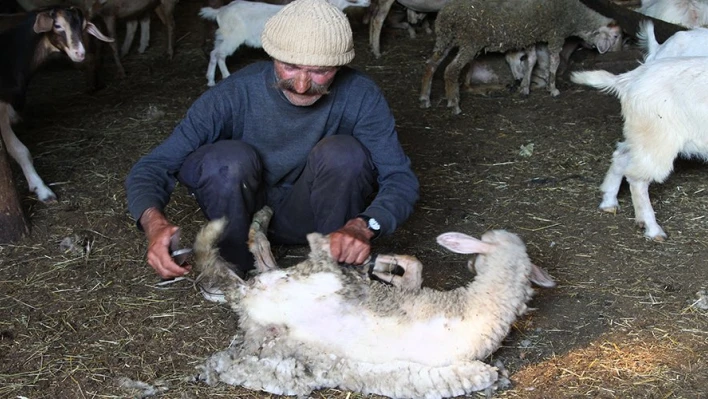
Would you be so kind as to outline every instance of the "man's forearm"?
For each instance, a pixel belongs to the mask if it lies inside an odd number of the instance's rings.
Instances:
[[[140,217],[139,222],[148,237],[149,237],[156,227],[165,224],[169,224],[163,212],[156,207],[152,207],[145,210]]]

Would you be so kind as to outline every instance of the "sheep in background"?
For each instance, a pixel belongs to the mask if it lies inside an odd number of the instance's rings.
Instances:
[[[708,3],[704,0],[642,0],[641,7],[637,10],[642,14],[668,22],[691,28],[708,25]]]
[[[656,59],[660,59],[669,57],[704,56],[708,56],[708,28],[694,28],[690,30],[677,32],[660,45],[656,39],[654,31],[654,24],[648,20],[642,22],[637,35],[639,44],[645,53],[644,61],[649,62]]]
[[[636,224],[645,228],[644,236],[661,242],[668,237],[657,222],[649,197],[648,189],[651,182],[664,182],[672,172],[674,160],[680,155],[708,159],[708,61],[708,57],[669,57],[648,62],[627,73],[615,75],[603,70],[580,72],[574,72],[571,77],[572,82],[597,88],[615,95],[620,99],[624,121],[624,141],[620,142],[613,154],[612,163],[601,186],[603,197],[600,207],[603,211],[615,213],[619,207],[617,196],[623,177],[629,182]]]
[[[427,18],[427,13],[422,13],[409,9],[404,8],[400,3],[394,3],[389,13],[386,18],[386,24],[391,27],[397,29],[402,29],[407,31],[411,39],[415,39],[417,35],[416,30],[416,26],[420,25],[428,35],[434,33]],[[368,9],[372,9],[371,5]]]
[[[76,7],[52,7],[16,15],[0,16],[0,22],[6,18],[12,19],[13,23],[6,26],[2,23],[3,28],[0,32],[0,103],[0,132],[8,152],[19,164],[27,181],[30,191],[34,192],[40,201],[47,203],[56,201],[56,195],[44,182],[35,170],[29,150],[16,136],[11,125],[19,121],[18,113],[25,105],[27,88],[32,75],[51,55],[61,52],[65,53],[72,61],[78,63],[84,61],[86,55],[83,34],[85,32],[103,41],[110,42],[114,40],[103,35],[95,25],[85,19],[83,13]]]
[[[556,85],[556,73],[560,60],[560,53],[567,37],[576,36],[593,45],[602,53],[612,48],[620,36],[620,28],[609,19],[591,10],[577,0],[450,0],[439,13],[435,24],[436,40],[432,56],[427,60],[420,92],[420,103],[422,108],[430,108],[430,94],[433,76],[438,66],[453,48],[458,47],[457,55],[446,68],[444,76],[447,105],[456,115],[461,112],[459,105],[459,77],[461,69],[483,50],[501,52],[524,49],[528,55],[534,54],[528,49],[538,43],[546,42],[549,48],[550,60],[548,90],[554,97],[559,94]],[[520,90],[527,93],[530,79],[525,79]],[[607,27],[616,34],[607,34]]]
[[[216,21],[219,27],[216,31],[216,35],[214,43],[214,48],[211,53],[206,76],[208,81],[208,86],[215,86],[215,74],[217,63],[224,80],[230,75],[225,59],[232,54],[243,44],[255,48],[262,48],[261,35],[268,19],[282,9],[285,5],[277,5],[258,2],[244,1],[235,1],[219,8],[205,7],[200,10],[199,15],[204,19]],[[330,3],[342,11],[349,7],[368,7],[371,0],[329,0]]]
[[[214,245],[219,239],[225,221],[221,220],[211,222],[198,234],[195,243],[195,266],[201,273],[198,278],[201,284],[221,289],[231,307],[239,315],[239,335],[231,347],[210,357],[202,367],[200,377],[210,384],[222,382],[277,394],[308,395],[312,390],[329,387],[401,398],[421,397],[438,398],[461,395],[489,388],[497,379],[497,369],[480,361],[498,348],[518,316],[523,314],[532,295],[531,280],[547,288],[556,284],[544,271],[530,262],[524,244],[517,235],[501,230],[489,231],[479,240],[460,233],[447,233],[438,237],[438,243],[455,252],[479,255],[467,265],[477,271],[476,279],[467,286],[444,292],[428,288],[402,289],[363,279],[358,272],[340,265],[330,257],[328,238],[316,233],[308,235],[311,251],[308,259],[290,268],[258,267],[262,272],[244,283],[219,256]],[[254,221],[251,228],[267,229],[261,221]]]
[[[375,0],[370,9],[371,13],[369,24],[369,42],[373,55],[377,58],[381,57],[380,46],[380,38],[383,25],[388,17],[394,3],[399,4],[412,13],[407,15],[409,20],[416,14],[422,14],[424,17],[426,14],[439,12],[449,0]],[[422,18],[416,16],[416,21],[420,21]]]
[[[530,87],[539,88],[547,87],[550,62],[550,56],[546,45],[542,43],[534,46],[536,59],[530,75],[528,74],[530,62],[527,53],[523,51],[509,51],[503,54],[499,53],[491,53],[481,54],[471,62],[464,84],[466,91],[477,94],[486,95],[494,91],[507,90],[515,86],[527,76],[530,81]],[[557,70],[557,74],[561,74],[567,68],[570,56],[583,42],[578,38],[569,38],[565,42],[560,54],[560,64]],[[530,94],[524,92],[519,88],[522,94]]]

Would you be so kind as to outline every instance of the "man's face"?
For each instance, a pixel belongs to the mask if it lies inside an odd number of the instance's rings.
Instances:
[[[298,106],[308,106],[313,104],[323,96],[328,93],[328,89],[335,77],[338,67],[323,67],[296,65],[285,63],[275,60],[274,63],[278,87],[292,104]]]

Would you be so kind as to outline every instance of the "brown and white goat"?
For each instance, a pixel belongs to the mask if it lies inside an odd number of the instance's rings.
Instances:
[[[116,20],[127,20],[126,37],[122,50],[123,54],[127,53],[133,39],[139,19],[141,26],[141,36],[140,49],[144,50],[147,46],[149,41],[149,24],[150,12],[155,11],[167,29],[167,53],[171,60],[174,53],[173,49],[174,39],[174,22],[173,11],[178,0],[17,0],[24,9],[29,11],[55,4],[79,7],[88,12],[89,18],[100,17],[105,23],[108,36],[116,37]],[[113,56],[117,66],[119,76],[124,77],[125,71],[121,61],[117,43],[111,42]]]
[[[25,104],[27,87],[32,74],[52,53],[63,52],[74,62],[83,62],[86,54],[83,38],[84,31],[107,43],[113,40],[104,35],[90,22],[85,19],[81,10],[73,7],[53,7],[27,13],[23,19],[16,15],[0,16],[0,19],[11,18],[18,22],[0,32],[0,76],[0,131],[8,152],[20,165],[28,183],[30,191],[35,192],[41,202],[52,202],[56,200],[56,196],[46,185],[34,169],[29,151],[23,143],[16,137],[11,125],[19,120],[17,113]]]

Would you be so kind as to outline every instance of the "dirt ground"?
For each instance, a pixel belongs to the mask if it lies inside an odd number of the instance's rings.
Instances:
[[[705,218],[708,194],[703,185],[706,165],[693,161],[677,161],[675,173],[663,184],[652,185],[650,192],[659,222],[670,237],[663,244],[646,240],[634,222],[628,187],[621,189],[619,214],[598,212],[600,185],[623,127],[619,103],[614,97],[559,79],[560,97],[552,98],[544,91],[534,90],[528,98],[506,92],[483,96],[461,93],[462,114],[455,116],[444,106],[442,74],[433,80],[432,109],[420,110],[417,95],[424,62],[432,49],[434,38],[421,32],[414,41],[403,31],[384,28],[381,59],[374,59],[368,50],[368,27],[354,21],[357,55],[353,65],[371,75],[383,88],[398,123],[398,132],[421,183],[421,198],[411,219],[393,235],[374,242],[375,252],[413,254],[425,262],[424,285],[447,290],[470,282],[463,255],[449,254],[434,243],[438,233],[455,230],[478,236],[488,229],[501,228],[516,232],[526,241],[531,259],[556,277],[558,288],[540,291],[502,346],[488,361],[502,360],[513,384],[494,395],[500,398],[703,398],[708,396],[708,314],[699,292],[708,288],[708,222]],[[164,55],[164,29],[155,21],[152,45],[144,55],[130,54],[125,60],[128,79],[116,79],[114,62],[106,55],[104,70],[105,88],[93,94],[85,94],[82,73],[60,65],[40,71],[31,84],[24,122],[17,131],[32,152],[38,172],[60,197],[57,204],[37,203],[16,167],[17,183],[33,229],[29,238],[0,248],[0,398],[99,398],[140,397],[145,394],[120,386],[126,380],[150,383],[163,398],[256,398],[273,396],[225,385],[209,386],[188,381],[204,358],[228,345],[238,322],[226,307],[205,301],[188,280],[164,287],[145,260],[146,242],[127,213],[123,180],[133,163],[169,134],[189,106],[206,88],[203,26],[196,16],[200,0],[182,0],[178,6],[176,57],[170,62]],[[193,200],[179,187],[168,208],[169,217],[182,227],[188,241],[205,221]],[[639,55],[636,50],[596,57],[585,49],[573,57],[572,69],[601,68],[617,72],[633,68]],[[228,61],[232,70],[267,56],[261,50],[241,49]],[[281,262],[293,264],[304,254],[303,248],[275,248]],[[361,395],[327,389],[312,395],[319,398],[355,398]]]

